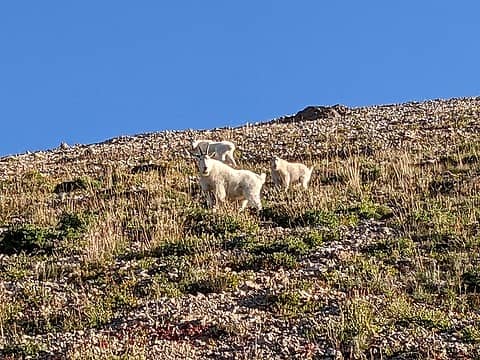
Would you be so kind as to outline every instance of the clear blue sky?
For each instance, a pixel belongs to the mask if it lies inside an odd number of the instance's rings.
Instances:
[[[480,1],[444,1],[422,0],[384,1],[256,0],[228,1],[224,0],[130,1],[116,0],[46,1],[1,1],[0,9],[0,156],[55,147],[61,142],[87,144],[117,136],[169,129],[208,128],[239,125],[248,122],[261,121],[296,112],[308,105],[327,105],[339,103],[354,106],[480,95]]]

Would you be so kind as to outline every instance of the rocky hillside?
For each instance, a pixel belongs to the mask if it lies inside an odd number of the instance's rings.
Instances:
[[[249,359],[413,359],[464,359],[480,357],[479,266],[480,232],[480,97],[357,108],[340,106],[307,108],[294,115],[239,127],[206,130],[170,131],[115,138],[98,144],[69,146],[65,144],[56,149],[0,158],[0,353],[3,358],[76,359],[178,359],[182,358]],[[191,141],[198,138],[229,139],[237,145],[236,156],[241,167],[269,173],[269,160],[272,154],[316,166],[309,190],[295,188],[286,193],[274,189],[269,178],[262,192],[264,211],[237,213],[238,204],[231,204],[215,213],[208,210],[199,188],[195,165],[188,151]]]

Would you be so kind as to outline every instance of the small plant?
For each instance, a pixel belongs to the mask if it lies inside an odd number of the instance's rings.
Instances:
[[[138,301],[134,293],[136,288],[138,288],[138,282],[134,280],[125,280],[120,283],[112,285],[104,298],[105,303],[109,305],[113,311],[124,309],[129,309],[134,307],[137,305]]]
[[[278,270],[279,268],[290,269],[295,269],[298,265],[298,261],[296,257],[290,254],[283,252],[275,252],[267,254],[248,254],[243,256],[239,256],[231,265],[234,270],[239,271],[251,270],[258,271],[262,269],[274,270]]]
[[[442,310],[433,309],[423,306],[418,306],[408,297],[404,295],[397,296],[391,298],[385,311],[385,315],[398,327],[405,327],[410,328],[414,326],[420,326],[427,329],[437,329],[442,331],[446,331],[450,329],[451,323],[448,317]]]
[[[40,172],[35,170],[24,173],[18,180],[12,182],[10,186],[14,184],[20,185],[24,190],[30,193],[36,193],[40,192],[45,193],[50,193],[52,185],[49,180],[49,178]]]
[[[326,242],[339,241],[340,235],[338,229],[334,228],[336,229],[320,230],[316,229],[309,231],[301,237],[303,241],[311,250],[321,245]]]
[[[255,244],[250,247],[250,251],[256,254],[269,254],[281,252],[287,253],[296,256],[305,255],[309,250],[308,246],[301,238],[294,236],[287,236],[283,238],[276,241],[265,243],[259,243]]]
[[[457,251],[464,251],[467,246],[462,238],[458,237],[456,234],[446,233],[429,232],[416,234],[411,235],[412,239],[419,244],[418,246],[423,249],[434,252],[439,252],[443,253]]]
[[[216,246],[216,241],[207,237],[197,237],[192,236],[181,239],[172,241],[167,241],[161,244],[156,248],[150,251],[150,255],[160,257],[175,256],[186,256],[196,254],[205,251],[206,248],[210,248]]]
[[[360,170],[360,175],[362,182],[366,183],[367,182],[371,182],[377,180],[380,176],[381,172],[380,169],[377,164],[371,163],[365,163],[361,165]]]
[[[352,213],[356,213],[360,218],[365,219],[373,219],[379,221],[388,219],[394,216],[393,211],[390,207],[385,205],[377,204],[369,200],[365,200],[354,206],[350,207],[345,211]]]
[[[230,273],[223,274],[218,274],[213,276],[206,274],[200,278],[188,280],[184,282],[183,287],[185,292],[192,294],[203,293],[201,294],[217,293],[225,291],[229,291],[235,289],[238,285],[239,279],[237,275]]]
[[[461,222],[461,214],[458,213],[449,209],[440,201],[429,201],[424,203],[419,204],[420,206],[412,211],[408,214],[405,222],[402,227],[406,230],[415,234],[420,239],[430,236],[432,234],[451,234],[454,227]]]
[[[223,237],[238,232],[245,232],[250,233],[256,231],[258,226],[248,221],[243,220],[236,216],[228,214],[213,213],[202,209],[194,209],[187,212],[184,226],[186,234],[195,235],[213,235]]]
[[[45,348],[45,344],[38,343],[32,340],[30,340],[23,343],[19,344],[12,345],[8,344],[1,349],[0,350],[0,354],[4,359],[25,358],[25,359],[32,358],[40,358],[46,355]]]
[[[291,214],[287,206],[282,204],[283,205],[265,205],[260,214],[263,220],[271,221],[278,226],[285,227],[291,227],[294,223],[294,219]]]
[[[99,301],[89,303],[85,306],[84,310],[84,314],[86,325],[90,327],[99,327],[106,324],[111,321],[113,317],[113,313],[112,308],[101,300],[97,300]]]
[[[399,238],[391,238],[381,239],[377,242],[371,243],[367,245],[362,248],[362,252],[374,255],[379,258],[383,258],[393,260],[397,260],[406,257],[410,257],[414,255],[415,248],[415,244],[410,238],[406,237]]]
[[[480,329],[477,324],[477,326],[472,325],[470,326],[466,326],[466,327],[462,329],[462,337],[464,341],[470,343],[479,344],[480,342]]]
[[[57,234],[53,231],[51,229],[39,227],[32,225],[25,225],[23,226],[13,226],[3,233],[1,234],[0,243],[0,252],[6,254],[17,254],[21,252],[24,252],[28,254],[38,254],[42,253],[51,254],[53,251],[57,242]]]
[[[293,255],[289,253],[281,252],[275,252],[262,257],[262,268],[271,269],[277,269],[281,268],[288,269],[292,269],[297,268],[298,264],[297,258]]]
[[[72,213],[65,212],[61,216],[57,226],[63,237],[70,239],[74,239],[79,237],[87,230],[89,225],[91,221],[91,215],[86,213],[79,214],[77,213]]]
[[[394,266],[385,264],[377,258],[368,256],[366,257],[357,255],[346,258],[339,269],[335,269],[325,275],[332,286],[346,292],[362,290],[363,291],[367,290],[369,293],[380,294],[384,294],[390,292],[396,281],[396,276],[397,271]]]
[[[328,338],[334,347],[341,351],[345,358],[363,358],[364,354],[377,331],[377,326],[375,323],[375,315],[373,306],[365,300],[358,298],[354,298],[346,301],[340,309],[340,316],[336,319],[329,319],[325,326]]]
[[[450,327],[450,323],[449,321],[442,312],[433,310],[426,309],[422,309],[414,312],[408,316],[406,316],[396,321],[396,325],[401,326],[410,327],[416,325],[430,330],[437,329],[443,331],[447,331]]]
[[[24,253],[20,253],[14,258],[9,261],[2,270],[2,274],[0,276],[1,279],[14,280],[19,280],[23,279],[32,273],[32,261],[31,256]]]
[[[311,209],[313,210],[308,210],[298,217],[295,221],[297,224],[305,226],[322,227],[326,227],[334,229],[339,226],[339,217],[335,213],[322,210]]]
[[[306,297],[298,291],[294,290],[287,290],[277,294],[267,296],[267,304],[271,311],[277,312],[287,317],[303,316],[315,313],[320,310],[323,305],[317,300]]]
[[[153,278],[152,283],[149,288],[150,292],[157,298],[165,296],[170,298],[179,296],[183,294],[182,290],[179,285],[178,282],[170,281],[165,275],[161,274],[156,274]]]
[[[10,331],[14,329],[14,325],[17,320],[21,318],[21,314],[22,308],[19,302],[12,301],[11,297],[7,296],[4,292],[3,287],[0,291],[0,334],[5,335],[9,335]]]
[[[245,237],[233,239],[226,243],[227,249],[240,249],[246,252],[235,259],[231,265],[236,270],[253,270],[268,269],[275,270],[281,268],[292,269],[297,267],[299,258],[307,254],[320,245],[326,240],[331,240],[335,237],[328,231],[321,231],[313,230],[302,234],[285,236],[281,238],[271,239],[261,239],[249,237]]]
[[[360,206],[359,213],[360,217],[367,218],[365,219],[372,218],[376,220],[383,220],[391,218],[393,215],[393,211],[389,207],[385,205],[373,204],[367,202],[363,202]]]

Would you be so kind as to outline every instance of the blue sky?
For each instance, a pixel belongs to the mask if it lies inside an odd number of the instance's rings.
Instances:
[[[480,1],[377,1],[259,0],[227,1],[223,0],[131,1],[114,0],[94,1],[47,1],[3,1],[0,6],[0,156],[57,147],[62,141],[72,144],[89,144],[117,136],[169,129],[208,128],[239,125],[294,113],[308,105],[328,105],[340,103],[351,106],[406,102],[407,101],[480,95]]]

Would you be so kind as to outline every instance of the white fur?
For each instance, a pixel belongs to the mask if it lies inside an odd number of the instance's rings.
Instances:
[[[261,190],[266,178],[266,173],[261,173],[260,175],[248,170],[241,170],[235,169],[207,155],[199,155],[197,164],[200,174],[200,185],[202,189],[207,195],[207,203],[209,207],[213,208],[227,200],[242,200],[241,212],[248,204],[258,210],[262,209],[260,194]]]
[[[192,147],[194,151],[198,149],[202,152],[207,152],[208,147],[208,154],[214,154],[213,158],[236,167],[237,165],[233,156],[233,153],[235,149],[235,145],[229,141],[220,141],[218,142],[210,140],[196,140],[192,142]]]
[[[288,190],[289,186],[300,183],[307,190],[313,169],[313,165],[310,169],[305,164],[289,162],[278,157],[279,156],[274,156],[271,161],[271,166],[272,178],[275,185],[284,187],[285,191]]]

